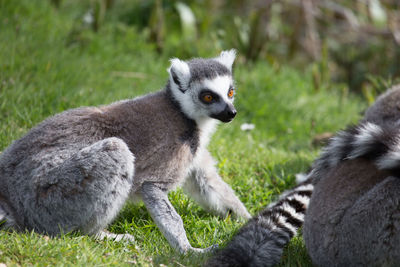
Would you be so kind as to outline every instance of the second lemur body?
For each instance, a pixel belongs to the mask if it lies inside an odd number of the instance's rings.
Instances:
[[[400,184],[396,177],[400,177],[400,86],[385,93],[366,112],[364,119],[358,124],[338,133],[323,150],[320,156],[313,164],[311,172],[306,176],[304,181],[293,189],[286,192],[277,201],[255,216],[244,226],[228,245],[209,261],[210,266],[273,266],[280,261],[283,249],[306,220],[304,232],[306,244],[315,264],[324,266],[363,265],[375,264],[392,266],[400,261],[400,254],[395,252],[388,243],[399,243],[400,235],[394,234],[385,236],[385,226],[400,230],[400,224],[395,221],[400,214],[396,211],[400,205],[400,199],[393,197],[397,189],[387,189],[391,186],[400,188]],[[341,223],[342,217],[354,203],[353,214],[347,216]],[[370,224],[373,230],[368,230],[368,226],[362,228],[361,224]],[[371,249],[371,242],[375,242],[375,247]],[[374,214],[380,216],[379,220],[375,219]],[[379,198],[378,204],[372,204]],[[312,205],[309,211],[310,200]],[[378,192],[383,193],[379,197]],[[317,192],[313,193],[316,187]]]
[[[0,220],[3,226],[16,229],[27,229],[52,235],[62,232],[79,231],[101,237],[108,236],[118,239],[131,237],[109,234],[102,231],[118,213],[128,198],[141,198],[159,228],[172,246],[181,252],[203,250],[194,248],[188,242],[181,218],[168,200],[167,193],[180,186],[206,209],[223,216],[230,210],[237,216],[249,218],[248,212],[229,186],[218,175],[214,161],[206,147],[217,121],[230,122],[237,113],[233,106],[234,90],[231,69],[235,55],[234,51],[224,51],[219,57],[212,59],[194,59],[190,61],[173,60],[169,70],[170,78],[164,90],[138,98],[117,102],[108,106],[79,108],[63,112],[44,121],[30,131],[22,138],[16,141],[0,155]]]
[[[314,191],[307,211],[303,228],[303,236],[309,254],[314,264],[318,266],[399,266],[400,260],[400,199],[399,195],[400,181],[400,85],[384,93],[366,112],[364,118],[358,125],[340,133],[334,138],[316,163],[320,170],[326,168],[325,172],[319,171],[314,174],[319,179],[315,183]]]

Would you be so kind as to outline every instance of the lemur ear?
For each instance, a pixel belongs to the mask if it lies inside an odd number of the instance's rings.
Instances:
[[[186,62],[176,58],[169,60],[171,61],[171,65],[168,71],[170,75],[170,78],[171,82],[175,83],[179,89],[180,90],[184,93],[187,89],[188,84],[190,79],[190,70],[188,65]]]
[[[235,49],[231,49],[231,50],[222,51],[220,55],[215,59],[219,62],[224,65],[230,70],[232,71],[232,66],[236,56],[236,51]]]

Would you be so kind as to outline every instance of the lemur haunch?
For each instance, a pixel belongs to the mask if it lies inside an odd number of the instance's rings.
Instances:
[[[303,233],[308,251],[314,263],[319,266],[399,266],[400,260],[400,179],[400,85],[381,96],[366,112],[365,117],[359,124],[337,134],[323,150],[320,156],[314,163],[311,172],[307,175],[306,180],[280,197],[279,201],[270,205],[247,223],[224,249],[220,251],[208,262],[208,266],[273,266],[279,262],[284,247],[297,232],[304,222]]]
[[[128,235],[114,235],[102,231],[115,217],[127,199],[139,196],[143,201],[151,216],[172,247],[182,252],[204,250],[190,246],[181,219],[167,198],[167,192],[181,185],[185,191],[205,208],[223,216],[229,211],[240,217],[249,218],[249,213],[231,189],[219,176],[214,161],[206,147],[218,121],[229,122],[237,115],[233,103],[235,92],[231,68],[235,58],[235,50],[223,51],[218,57],[211,59],[193,59],[189,61],[171,60],[168,83],[164,89],[152,94],[99,107],[86,107],[69,110],[48,118],[11,145],[0,156],[0,220],[2,228],[27,229],[52,235],[74,231],[79,231],[102,238],[108,236],[117,239],[132,238]]]

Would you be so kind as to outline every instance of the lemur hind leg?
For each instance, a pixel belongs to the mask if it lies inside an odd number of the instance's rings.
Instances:
[[[208,151],[204,151],[202,156],[199,160],[189,176],[186,180],[183,186],[184,191],[204,208],[221,216],[225,217],[228,213],[232,212],[234,216],[248,219],[251,217],[243,204],[234,193],[228,184],[225,183],[219,175],[215,166],[215,162],[214,160]]]
[[[36,180],[36,194],[32,201],[30,210],[34,212],[27,218],[34,229],[43,232],[54,235],[64,232],[77,231],[103,238],[108,235],[99,232],[108,225],[117,214],[128,197],[132,182],[134,170],[134,158],[127,146],[120,138],[106,138],[82,149],[60,165],[45,174],[40,173]],[[111,236],[117,240],[116,236]]]

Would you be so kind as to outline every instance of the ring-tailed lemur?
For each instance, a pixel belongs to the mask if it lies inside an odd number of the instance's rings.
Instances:
[[[171,245],[181,252],[204,250],[189,245],[181,218],[168,200],[167,193],[182,184],[185,191],[205,208],[223,216],[229,211],[240,217],[249,218],[249,213],[231,189],[219,176],[214,161],[206,147],[218,121],[229,122],[237,115],[233,103],[235,92],[231,68],[235,58],[235,50],[223,51],[218,57],[210,59],[193,59],[189,61],[171,60],[168,83],[164,89],[152,94],[99,107],[86,107],[69,110],[49,118],[38,125],[6,149],[0,156],[0,219],[2,226],[18,229],[30,229],[55,236],[61,232],[79,231],[102,238],[107,236],[119,239],[132,237],[111,234],[101,231],[111,222],[127,199],[140,197],[157,225]]]
[[[400,177],[400,86],[385,93],[366,112],[365,118],[357,125],[338,133],[323,150],[320,156],[313,164],[311,172],[306,176],[305,180],[293,189],[283,194],[280,199],[252,218],[238,233],[228,245],[207,262],[211,266],[273,266],[279,262],[284,247],[296,233],[305,220],[304,235],[307,247],[314,263],[324,266],[336,266],[374,263],[389,264],[400,263],[400,252],[390,252],[391,246],[400,251],[398,246],[388,245],[388,240],[400,245],[400,211],[400,198],[394,197],[400,185],[400,181],[392,177]],[[339,221],[350,205],[362,198],[363,202],[354,208],[345,223]],[[382,192],[380,204],[371,205],[378,192]],[[390,235],[383,230],[386,226],[399,233]],[[375,220],[372,230],[367,228],[371,220]],[[373,210],[381,216],[379,220],[375,219]],[[353,214],[362,211],[362,217]],[[380,236],[387,239],[374,240]],[[347,246],[343,246],[344,240],[347,240]],[[354,249],[357,244],[360,249]],[[372,246],[373,241],[378,245]],[[327,258],[327,251],[331,252]],[[368,189],[372,192],[368,195]]]
[[[364,118],[357,127],[353,127],[339,135],[332,143],[336,144],[332,149],[330,164],[320,164],[329,168],[326,172],[320,172],[320,178],[314,189],[306,215],[303,230],[303,235],[308,252],[314,264],[321,266],[399,266],[400,262],[400,114],[400,86],[396,86],[378,98],[374,105],[367,110]]]

